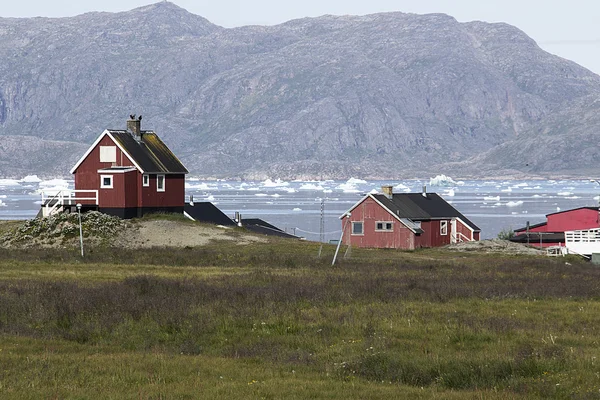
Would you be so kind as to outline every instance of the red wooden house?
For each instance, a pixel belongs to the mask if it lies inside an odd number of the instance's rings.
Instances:
[[[189,172],[154,131],[141,131],[141,115],[137,120],[133,114],[128,121],[126,130],[105,130],[97,139],[71,170],[75,177],[75,192],[97,192],[96,200],[87,199],[79,201],[85,209],[96,209],[101,212],[125,218],[138,217],[148,213],[157,212],[183,213],[185,197],[185,175]]]
[[[358,247],[387,248],[410,250],[423,247],[436,247],[458,242],[480,240],[480,229],[440,196],[434,193],[427,193],[424,187],[423,193],[393,193],[393,186],[383,186],[383,194],[368,194],[353,206],[350,210],[340,217],[342,221],[343,239],[344,244]]]
[[[574,231],[595,229],[600,227],[599,207],[581,207],[579,208],[557,212],[546,215],[546,221],[544,222],[515,230],[515,237],[511,241],[529,244],[540,247],[549,247],[565,243],[565,231]]]

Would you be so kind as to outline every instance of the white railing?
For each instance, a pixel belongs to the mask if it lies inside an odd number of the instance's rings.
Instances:
[[[465,235],[460,232],[456,232],[455,234],[454,232],[454,239],[455,243],[466,242],[473,241]]]
[[[565,231],[565,245],[570,253],[589,255],[596,253],[600,253],[600,229],[588,229],[590,230]]]
[[[72,190],[67,189],[63,190],[59,190],[56,194],[54,190],[48,192],[42,191],[42,212],[44,217],[50,216],[57,212],[62,210],[66,206],[74,206],[79,203],[86,205],[98,205],[98,190]]]

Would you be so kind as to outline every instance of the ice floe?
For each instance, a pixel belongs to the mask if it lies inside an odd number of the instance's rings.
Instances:
[[[19,181],[12,179],[0,179],[0,187],[16,187],[20,186],[20,185]]]
[[[300,208],[293,208],[293,210],[291,211],[298,212],[303,210]]]
[[[509,207],[515,207],[520,206],[524,204],[524,202],[519,200],[520,201],[510,201],[506,203],[506,206]]]
[[[289,186],[289,182],[286,182],[279,179],[277,179],[274,181],[273,181],[270,179],[266,179],[266,180],[262,182],[262,186],[265,187],[269,188],[282,187]]]
[[[298,188],[301,190],[316,190],[320,191],[324,190],[323,186],[319,185],[321,184],[309,183],[304,183]]]
[[[500,196],[485,196],[484,199],[486,201],[500,201]]]

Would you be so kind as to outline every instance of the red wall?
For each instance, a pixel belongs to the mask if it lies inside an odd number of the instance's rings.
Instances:
[[[350,244],[356,247],[385,248],[393,248],[410,250],[415,248],[415,234],[411,231],[371,198],[367,198],[351,212],[351,217],[347,223],[347,218],[342,219],[341,223],[344,230],[343,243],[347,245]],[[375,231],[376,222],[382,222],[380,221],[392,222],[393,230],[390,232],[383,232]],[[363,222],[363,235],[352,235],[352,221]]]
[[[100,163],[100,146],[111,146],[116,145],[107,134],[96,146],[79,166],[75,172],[75,190],[99,190],[99,206],[103,208],[160,207],[183,207],[185,192],[185,174],[165,175],[165,192],[157,192],[156,174],[150,174],[150,183],[148,187],[142,187],[142,175],[138,170],[125,173],[114,173],[106,172],[105,174],[113,176],[113,189],[100,189],[100,176],[99,169],[110,168],[113,163]],[[116,166],[133,166],[133,164],[117,146],[117,159]]]
[[[157,178],[156,174],[149,174],[149,187],[142,187],[142,178],[140,173],[138,181],[140,189],[140,204],[144,207],[183,207],[185,199],[185,175],[181,174],[173,175],[165,175],[165,192],[157,192]]]
[[[572,230],[582,230],[594,228],[599,228],[599,221],[598,219],[599,215],[598,211],[585,208],[547,215],[547,232],[562,232]]]
[[[456,222],[456,229],[457,233],[461,233],[465,237],[471,240],[479,240],[479,235],[475,236],[475,232],[472,231],[469,226],[457,219]],[[460,235],[456,235],[459,236],[456,240],[460,241]]]
[[[103,175],[113,175],[113,188],[99,189],[99,207],[116,208],[137,207],[137,188],[135,184],[131,186],[131,182],[135,182],[136,176],[140,175],[137,170],[124,173],[112,173],[108,172],[104,174],[97,174],[98,176]]]
[[[75,172],[75,190],[95,190],[100,188],[100,175],[97,171],[104,168],[110,168],[113,163],[101,163],[99,146],[114,146],[115,144],[107,134],[96,146],[79,166]],[[117,166],[134,166],[123,152],[117,147]]]

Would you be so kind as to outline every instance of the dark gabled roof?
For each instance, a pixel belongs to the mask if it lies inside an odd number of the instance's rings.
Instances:
[[[185,174],[189,172],[180,161],[158,136],[154,131],[141,131],[141,140],[137,139],[129,132],[125,130],[107,130],[123,149],[145,173],[178,173]]]
[[[480,231],[480,229],[451,205],[436,193],[427,193],[425,197],[422,193],[402,193],[393,195],[391,199],[383,194],[373,194],[372,196],[391,212],[401,218],[408,218],[415,221],[458,217],[463,221],[472,229],[476,231]]]
[[[250,219],[242,219],[242,227],[243,227],[252,232],[271,236],[275,236],[279,237],[288,238],[300,239],[299,237],[288,233],[272,225],[261,219],[255,218]]]
[[[547,222],[543,222],[541,223],[540,223],[532,225],[529,226],[529,229],[534,229],[543,226],[547,225]],[[519,232],[528,230],[527,229],[527,227],[522,227],[524,228],[515,229],[514,232]]]
[[[213,204],[209,202],[194,202],[193,205],[186,203],[184,206],[184,211],[192,218],[197,221],[226,226],[236,226],[233,220],[225,214]]]
[[[528,243],[533,244],[540,243],[540,238],[542,243],[565,243],[565,236],[564,232],[557,233],[537,232],[531,232],[528,234],[524,233],[515,236],[509,239],[511,242],[522,243]]]

